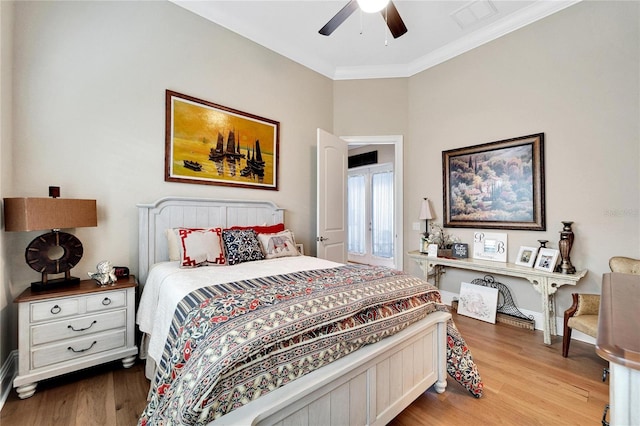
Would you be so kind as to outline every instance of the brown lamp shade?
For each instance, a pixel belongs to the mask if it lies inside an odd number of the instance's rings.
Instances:
[[[96,200],[49,198],[4,198],[5,231],[26,231],[60,229],[83,227],[97,227],[97,217]]]

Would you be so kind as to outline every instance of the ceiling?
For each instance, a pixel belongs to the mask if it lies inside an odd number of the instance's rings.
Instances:
[[[572,5],[581,0],[519,0],[515,1],[491,0],[456,1],[452,0],[394,0],[397,9],[409,31],[396,40],[391,36],[381,13],[368,14],[357,10],[329,36],[320,35],[317,31],[349,1],[318,0],[258,1],[233,0],[195,1],[171,0],[176,4],[334,80],[403,77],[408,77]]]

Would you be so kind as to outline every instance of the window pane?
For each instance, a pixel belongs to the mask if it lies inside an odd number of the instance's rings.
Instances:
[[[350,175],[348,178],[348,252],[363,255],[365,254],[366,211],[365,210],[365,186],[366,180],[364,175]]]
[[[394,253],[393,222],[393,171],[386,171],[388,172],[374,173],[372,178],[372,254],[379,257],[392,258]]]

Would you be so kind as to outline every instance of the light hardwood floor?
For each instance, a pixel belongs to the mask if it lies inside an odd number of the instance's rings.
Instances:
[[[568,358],[561,357],[561,338],[556,336],[550,346],[543,345],[541,331],[530,331],[503,324],[493,325],[454,314],[454,319],[472,352],[485,385],[484,397],[475,399],[461,386],[449,378],[447,391],[440,395],[430,389],[392,421],[391,425],[599,425],[604,407],[608,400],[608,380],[604,384],[601,379],[606,362],[597,356],[592,345],[573,341]],[[34,396],[25,400],[19,400],[15,392],[11,393],[0,414],[1,426],[88,425],[105,425],[126,426],[135,425],[138,417],[145,405],[148,383],[144,377],[142,364],[138,363],[130,369],[123,369],[119,362],[102,366],[41,382]]]

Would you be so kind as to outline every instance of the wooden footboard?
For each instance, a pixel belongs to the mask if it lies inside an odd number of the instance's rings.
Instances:
[[[421,394],[433,385],[438,393],[444,392],[446,385],[446,321],[452,316],[443,312],[435,312],[400,333],[368,346],[327,366],[306,375],[214,421],[210,425],[346,425],[384,425],[390,421]]]

